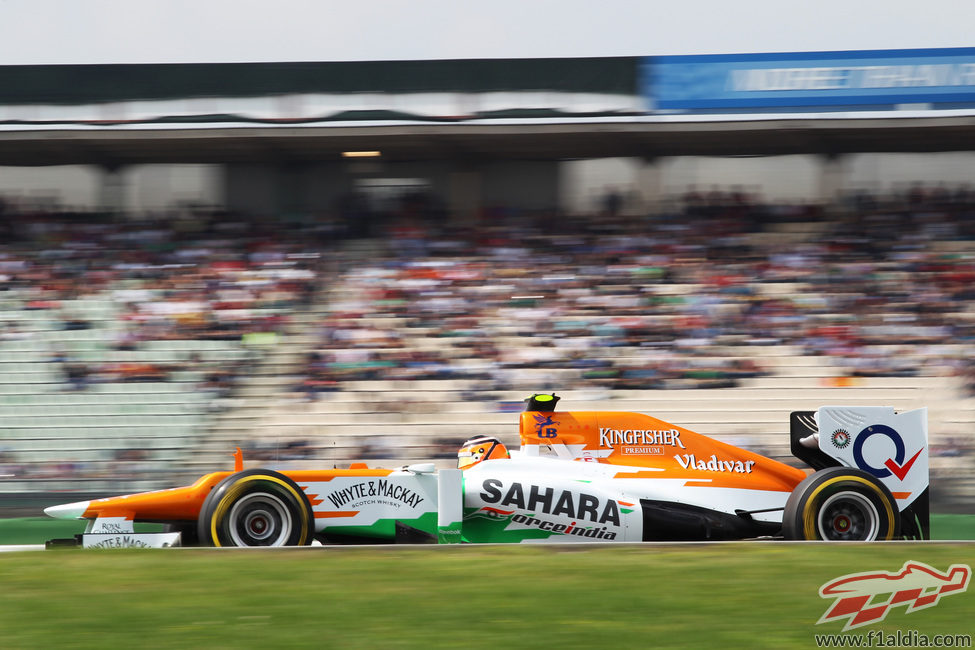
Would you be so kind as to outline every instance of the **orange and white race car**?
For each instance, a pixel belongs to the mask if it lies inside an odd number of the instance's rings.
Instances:
[[[708,437],[648,415],[615,411],[558,412],[555,394],[535,394],[520,417],[520,449],[510,453],[498,439],[483,436],[468,440],[460,449],[458,469],[436,469],[432,463],[377,470],[358,463],[344,469],[285,471],[245,469],[238,449],[235,470],[211,473],[186,487],[51,506],[44,511],[52,517],[88,519],[87,531],[74,541],[85,546],[281,546],[352,543],[619,542],[777,538],[804,540],[929,539],[927,409],[896,413],[891,407],[832,406],[790,415],[792,453],[811,468],[803,470]],[[133,522],[166,523],[167,533],[135,533]]]

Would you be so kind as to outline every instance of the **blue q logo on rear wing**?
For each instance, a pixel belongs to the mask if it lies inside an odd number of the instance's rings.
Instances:
[[[897,414],[892,407],[831,407],[821,407],[817,413],[820,450],[846,466],[858,468],[869,473],[885,484],[896,499],[901,510],[909,505],[928,487],[928,452],[927,409],[923,408]]]

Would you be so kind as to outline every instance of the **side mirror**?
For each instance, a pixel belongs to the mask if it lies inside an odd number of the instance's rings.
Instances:
[[[431,474],[437,472],[434,463],[418,463],[406,466],[404,469],[415,474]]]

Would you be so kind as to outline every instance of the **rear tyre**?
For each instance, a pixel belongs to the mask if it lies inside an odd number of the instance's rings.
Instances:
[[[272,546],[298,546],[310,544],[313,538],[314,516],[307,496],[291,479],[275,471],[253,469],[232,474],[216,485],[207,497],[201,509],[197,528],[199,541],[202,545],[249,547]]]
[[[897,539],[900,535],[900,517],[896,502],[888,488],[867,472],[845,467],[831,467],[814,473],[798,484],[787,501],[783,517],[783,533],[786,539],[799,540],[849,541],[872,541]]]

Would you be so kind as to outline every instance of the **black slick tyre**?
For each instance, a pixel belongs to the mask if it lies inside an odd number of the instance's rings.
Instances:
[[[277,472],[260,469],[251,469],[232,474],[216,485],[207,497],[201,509],[197,527],[199,544],[209,546],[255,547],[270,546],[298,546],[310,544],[313,538],[314,516],[309,500],[300,487],[287,477]]]
[[[893,496],[887,487],[867,472],[855,468],[832,467],[815,472],[798,484],[787,501],[783,516],[783,534],[786,539],[797,540],[851,541],[867,541],[890,540],[900,537],[900,514]]]

